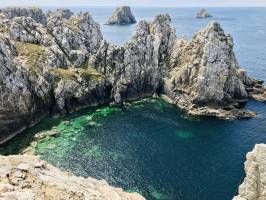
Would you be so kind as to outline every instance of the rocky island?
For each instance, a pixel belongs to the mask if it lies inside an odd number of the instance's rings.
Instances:
[[[113,12],[111,17],[110,17],[106,23],[108,25],[115,25],[113,24],[122,25],[131,24],[136,23],[136,19],[135,18],[131,12],[131,10],[129,6],[120,6],[122,7],[117,7],[115,11]]]
[[[199,18],[208,18],[213,16],[211,15],[210,15],[206,9],[202,9],[197,13],[196,17]]]

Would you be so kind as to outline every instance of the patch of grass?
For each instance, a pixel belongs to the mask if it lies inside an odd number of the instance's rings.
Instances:
[[[101,77],[101,75],[96,69],[92,68],[89,68],[85,69],[80,69],[81,77],[88,82],[91,80],[99,80]]]
[[[76,75],[75,68],[70,68],[66,69],[60,68],[54,68],[53,71],[59,76],[65,79],[71,79],[76,80]]]
[[[47,62],[47,54],[44,47],[40,45],[31,43],[16,42],[15,45],[19,56],[24,60],[26,65],[28,68],[28,70],[37,74],[40,74],[42,71],[42,66],[44,65],[42,64]]]
[[[61,77],[66,78],[64,79],[69,79],[76,80],[79,74],[86,82],[89,82],[91,80],[99,80],[101,77],[101,75],[96,69],[92,68],[78,68],[70,67],[66,69],[61,68],[57,68],[53,69],[54,72]]]

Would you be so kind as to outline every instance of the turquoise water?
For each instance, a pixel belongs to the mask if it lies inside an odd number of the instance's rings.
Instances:
[[[2,153],[14,153],[29,142],[33,134],[41,130],[56,130],[61,134],[57,137],[45,139],[38,144],[36,151],[42,158],[59,167],[85,177],[91,176],[100,179],[104,179],[113,185],[131,191],[137,191],[150,200],[230,200],[236,194],[239,184],[243,181],[245,154],[253,148],[254,144],[266,142],[266,108],[265,104],[254,102],[248,103],[247,107],[253,109],[259,113],[257,117],[247,120],[226,121],[210,119],[186,118],[177,108],[157,100],[147,100],[133,104],[123,109],[104,107],[96,110],[85,110],[73,114],[63,119],[55,120],[48,118],[35,127],[18,136],[2,149]]]
[[[238,187],[243,178],[244,172],[243,168],[246,153],[251,150],[256,143],[266,143],[266,104],[252,101],[247,104],[247,108],[258,112],[258,117],[246,120],[225,121],[212,119],[188,119],[176,108],[162,102],[154,100],[149,100],[128,107],[124,109],[115,109],[107,107],[96,110],[86,110],[72,114],[64,119],[47,119],[36,127],[17,137],[8,144],[0,149],[0,153],[14,153],[29,142],[34,133],[44,129],[49,130],[54,129],[61,133],[59,137],[46,139],[37,146],[37,153],[50,162],[64,169],[69,170],[77,175],[90,176],[101,179],[106,179],[110,184],[132,191],[138,191],[151,200],[161,199],[174,200],[230,200],[236,194]],[[197,8],[133,8],[132,10],[138,20],[143,19],[151,20],[158,13],[169,13],[172,18],[172,23],[177,29],[177,35],[190,39],[193,33],[206,26],[209,21],[214,19],[221,23],[224,29],[233,36],[235,43],[235,51],[240,65],[248,71],[251,76],[266,80],[265,68],[266,62],[266,8],[210,8],[209,10],[215,17],[211,19],[198,19],[194,18]],[[125,26],[107,26],[103,24],[112,11],[112,8],[72,8],[77,11],[81,9],[90,11],[95,20],[100,22],[103,34],[106,39],[117,44],[122,44],[130,38],[135,25]]]

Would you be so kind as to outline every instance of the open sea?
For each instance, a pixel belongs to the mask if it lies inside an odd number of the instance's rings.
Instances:
[[[246,153],[252,149],[256,143],[266,143],[266,104],[252,101],[247,104],[247,108],[257,112],[257,116],[252,119],[229,121],[201,118],[186,118],[178,109],[159,100],[150,99],[136,102],[123,109],[104,107],[96,109],[86,109],[72,114],[62,119],[47,118],[38,125],[17,136],[4,146],[0,148],[0,154],[12,154],[29,144],[32,139],[33,134],[39,131],[55,130],[61,133],[59,137],[46,139],[38,145],[36,151],[42,158],[59,167],[85,177],[90,176],[99,179],[105,179],[111,185],[123,188],[128,191],[137,191],[143,195],[149,200],[231,200],[233,196],[237,194],[238,187],[244,177],[244,163]],[[221,24],[225,31],[233,36],[235,44],[235,51],[237,59],[241,67],[247,70],[249,76],[266,81],[266,8],[209,8],[208,11],[215,17],[208,19],[200,19],[194,18],[199,8],[149,8],[133,7],[132,11],[137,20],[152,20],[158,13],[169,13],[178,36],[190,40],[194,33],[206,26],[209,21],[216,20]],[[71,9],[75,11],[89,11],[95,20],[100,23],[102,32],[105,39],[116,44],[121,45],[130,39],[136,25],[116,26],[108,26],[104,24],[114,8],[108,7],[76,7]]]

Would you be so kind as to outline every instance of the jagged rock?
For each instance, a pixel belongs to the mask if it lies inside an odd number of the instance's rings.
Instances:
[[[41,160],[36,156],[30,155],[15,155],[13,156],[0,156],[0,177],[4,177],[0,179],[0,199],[3,200],[17,199],[22,200],[40,199],[51,200],[57,199],[74,200],[78,200],[82,199],[87,200],[111,200],[115,199],[120,200],[144,200],[145,198],[136,193],[128,193],[119,188],[112,187],[106,182],[102,180],[98,180],[91,178],[87,178],[77,177],[67,172],[63,172],[51,165]],[[27,170],[21,170],[16,166],[22,166],[21,161],[23,161],[23,165],[27,165]],[[6,172],[2,175],[2,169],[6,169],[9,167],[8,176],[6,176]]]
[[[12,19],[16,17],[22,17],[22,16],[26,17],[30,17],[37,22],[42,24],[46,24],[46,17],[42,9],[33,7],[26,8],[16,7],[7,7],[9,8],[4,8],[0,9],[0,13],[3,13],[8,19]]]
[[[195,17],[200,18],[207,18],[212,17],[208,12],[206,9],[201,9],[197,14],[197,16]]]
[[[233,198],[233,200],[264,200],[266,195],[266,159],[265,160],[266,152],[266,145],[264,144],[256,144],[253,150],[246,155],[247,159],[245,163],[245,170],[246,176],[243,182],[239,187],[239,195]]]
[[[11,41],[7,38],[0,38],[0,107],[0,140],[1,142],[6,140],[15,133],[19,132],[26,128],[30,124],[39,120],[43,116],[49,113],[50,98],[49,97],[50,86],[42,77],[38,77],[16,64],[14,59],[17,54],[15,46],[11,44]]]
[[[47,18],[52,18],[56,16],[60,17],[61,18],[69,19],[73,14],[74,16],[74,13],[69,9],[59,8],[52,12],[53,11],[48,11],[47,16]]]
[[[55,40],[55,44],[51,48],[49,52],[50,58],[50,65],[53,66],[67,67],[72,65],[75,66],[80,67],[90,55],[96,53],[99,47],[102,40],[102,35],[100,29],[99,24],[95,22],[89,14],[90,13],[80,13],[79,15],[70,17],[69,19],[62,18],[60,15],[55,14],[50,17],[47,24],[48,31],[51,33]],[[61,55],[59,59],[57,59],[58,55]],[[60,60],[61,63],[57,61]]]
[[[245,101],[247,101],[248,95],[245,87],[244,80],[246,75],[240,73],[239,68],[233,50],[233,41],[230,35],[226,35],[223,30],[217,22],[211,22],[206,28],[194,35],[194,36],[191,42],[177,39],[171,55],[170,62],[171,70],[167,78],[165,78],[165,85],[164,89],[165,93],[173,99],[175,103],[188,112],[191,107],[195,107],[193,112],[195,115],[197,111],[204,114],[210,113],[208,107],[202,112],[203,107],[209,105],[214,105],[213,108],[221,108],[226,105],[233,104],[238,107]],[[248,116],[253,116],[254,112],[247,115]]]
[[[174,28],[170,24],[171,20],[169,15],[163,14],[156,16],[152,22],[140,21],[135,30],[131,39],[124,46],[117,46],[103,40],[99,25],[92,18],[87,12],[74,15],[68,10],[58,10],[48,14],[48,20],[46,25],[38,23],[31,18],[23,16],[10,19],[2,17],[0,25],[0,143],[5,141],[17,133],[32,125],[49,114],[58,115],[63,115],[85,106],[94,106],[111,103],[121,105],[126,101],[146,97],[159,96],[183,109],[189,115],[209,116],[227,119],[233,119],[241,117],[251,117],[256,114],[242,108],[249,97],[264,101],[266,91],[261,82],[248,77],[245,71],[240,69],[234,56],[232,38],[224,32],[218,23],[213,22],[194,36],[191,42],[185,40],[177,39]]]
[[[52,37],[48,34],[46,29],[43,25],[36,22],[30,17],[16,17],[11,21],[10,26],[10,35],[12,39],[23,42],[28,43],[42,44],[46,46],[51,45],[52,41]]]
[[[120,6],[122,7],[117,7],[115,11],[113,12],[111,17],[110,17],[106,23],[106,24],[111,25],[116,24],[120,25],[124,25],[129,24],[136,23],[136,22],[135,18],[131,12],[131,10],[129,6]]]
[[[122,47],[113,46],[106,42],[103,42],[92,63],[91,64],[99,71],[109,74],[114,73],[114,78],[110,80],[113,87],[112,92],[112,96],[117,104],[119,104],[123,101],[130,99],[135,99],[146,95],[151,96],[158,91],[162,83],[161,80],[164,74],[164,70],[167,68],[166,61],[169,54],[175,38],[175,30],[170,25],[171,18],[165,13],[164,15],[158,15],[153,22],[149,23],[145,21],[140,21],[138,24],[131,40]]]

